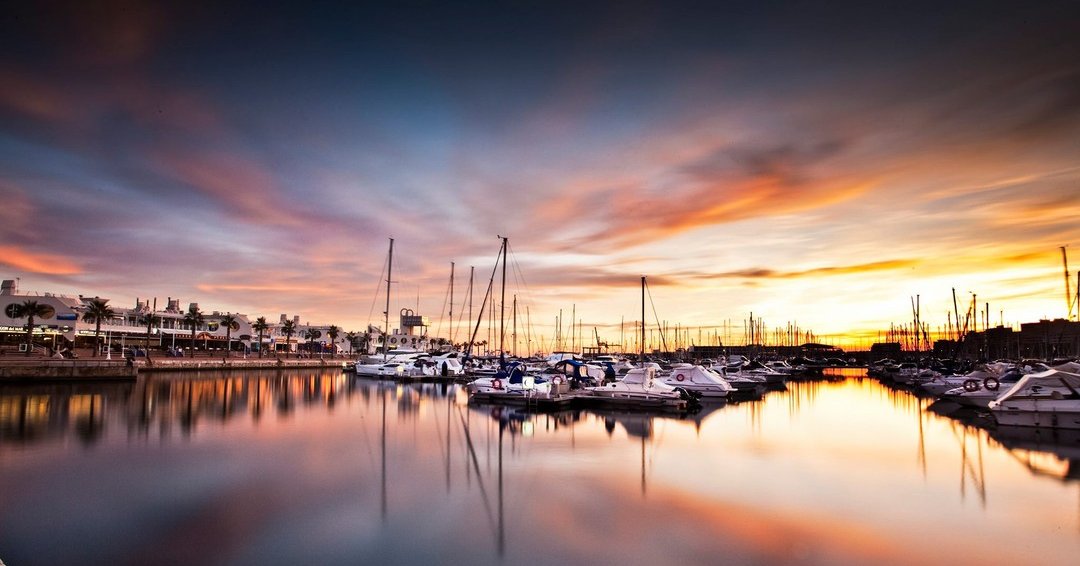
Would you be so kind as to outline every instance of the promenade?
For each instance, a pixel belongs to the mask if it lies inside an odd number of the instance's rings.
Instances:
[[[168,357],[164,355],[137,358],[129,361],[115,354],[109,359],[105,356],[93,357],[91,350],[79,350],[75,359],[50,358],[40,355],[27,356],[9,352],[0,357],[0,381],[70,380],[134,380],[141,372],[196,371],[218,371],[234,369],[270,369],[343,367],[347,359],[340,356],[331,356],[304,358],[280,355],[263,357],[236,355],[223,358],[220,352],[202,353],[197,352],[195,357]]]

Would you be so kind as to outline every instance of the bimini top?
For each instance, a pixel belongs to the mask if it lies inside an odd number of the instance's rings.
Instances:
[[[1042,398],[1070,398],[1080,400],[1080,374],[1066,372],[1053,369],[1027,375],[1022,378],[1011,388],[990,405],[992,408],[1011,398],[1037,397]]]

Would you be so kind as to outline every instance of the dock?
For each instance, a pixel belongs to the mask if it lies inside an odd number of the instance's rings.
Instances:
[[[570,408],[582,398],[588,396],[577,392],[570,392],[552,396],[532,395],[514,395],[483,393],[473,393],[469,399],[470,403],[513,406],[518,407],[527,407],[541,411],[550,410],[550,411]]]

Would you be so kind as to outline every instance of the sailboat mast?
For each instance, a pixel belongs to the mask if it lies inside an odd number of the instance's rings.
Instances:
[[[639,358],[642,366],[644,368],[645,359],[644,355],[645,333],[645,291],[646,277],[642,275],[641,280],[641,334]]]
[[[471,325],[473,318],[473,290],[474,280],[475,266],[470,266],[470,277],[468,289],[468,304],[469,320]],[[467,348],[467,352],[471,347],[471,341]]]
[[[389,313],[390,303],[392,263],[394,238],[390,238],[389,243],[389,249],[387,275],[387,282],[386,309],[384,312],[385,319],[383,332],[384,336],[383,344],[384,350],[384,362],[387,360],[389,343],[388,339],[389,335]]]
[[[502,274],[500,312],[500,354],[505,353],[505,297],[506,275],[506,268],[507,258],[506,258],[508,238],[499,236],[502,240]]]
[[[450,288],[450,306],[449,311],[450,327],[449,331],[450,335],[449,339],[451,344],[451,350],[453,345],[454,327],[453,309],[454,299],[454,277],[455,263],[451,261]]]

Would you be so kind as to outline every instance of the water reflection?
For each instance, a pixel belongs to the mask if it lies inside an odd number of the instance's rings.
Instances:
[[[1024,562],[1023,548],[1040,548],[1040,561],[1068,563],[1080,544],[1077,471],[1080,437],[988,428],[982,415],[961,412],[883,385],[851,370],[816,381],[795,382],[758,400],[710,404],[689,415],[580,410],[539,413],[516,408],[472,404],[454,384],[404,384],[351,378],[336,371],[293,371],[153,376],[127,384],[0,386],[0,484],[17,487],[0,493],[0,545],[9,563],[122,563],[187,561],[240,564],[309,563],[580,563],[597,559],[629,563],[715,563],[717,555],[732,563],[940,562],[951,561]],[[179,549],[190,545],[216,554],[148,560],[145,549]],[[954,534],[958,523],[974,534],[958,542]],[[82,544],[87,536],[103,542],[89,548]],[[109,505],[90,495],[104,491]]]
[[[148,374],[131,383],[16,385],[0,386],[0,444],[28,444],[61,440],[68,436],[75,436],[88,445],[94,444],[108,434],[123,431],[129,436],[168,438],[177,434],[188,436],[204,422],[227,423],[245,414],[257,423],[269,411],[280,417],[287,417],[299,406],[322,406],[331,411],[340,397],[349,394],[349,379],[338,372],[270,371],[245,373],[208,372],[191,376]]]

